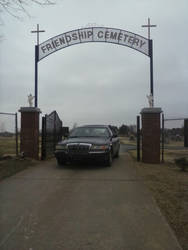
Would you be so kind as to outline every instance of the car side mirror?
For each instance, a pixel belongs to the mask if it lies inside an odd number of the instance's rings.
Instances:
[[[64,136],[64,138],[68,138],[69,134],[70,133],[65,133]]]

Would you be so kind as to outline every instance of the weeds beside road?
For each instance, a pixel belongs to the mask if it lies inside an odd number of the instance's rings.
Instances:
[[[16,145],[15,136],[7,137],[0,136],[0,156],[7,155],[16,155]]]
[[[0,180],[4,179],[5,178],[13,175],[20,171],[21,171],[31,166],[33,166],[37,164],[39,162],[26,158],[27,159],[22,159],[18,157],[7,157],[7,159],[1,160],[0,161]]]
[[[174,231],[178,239],[180,244],[184,250],[188,250],[188,171],[185,172],[181,171],[179,167],[172,162],[172,157],[178,154],[172,154],[172,151],[170,151],[170,155],[167,159],[171,160],[162,164],[145,164],[141,162],[136,162],[135,157],[135,152],[133,151],[129,153],[133,156],[135,162],[135,166],[139,174],[143,179],[147,187],[151,190],[152,194],[158,205],[162,213],[166,218],[169,224]]]
[[[166,147],[164,156],[165,162],[160,164],[145,164],[141,162],[136,162],[136,150],[130,150],[128,151],[132,157],[139,175],[143,178],[145,184],[150,190],[160,209],[162,213],[166,218],[169,224],[174,231],[183,249],[184,250],[188,250],[188,170],[184,172],[175,163],[175,159],[184,157],[188,158],[188,149],[184,148],[182,143],[176,142],[171,142],[170,144],[166,145]],[[122,137],[121,142],[126,145],[130,145],[131,144],[136,146],[136,141],[132,142],[127,138]],[[183,149],[179,149],[181,145]]]

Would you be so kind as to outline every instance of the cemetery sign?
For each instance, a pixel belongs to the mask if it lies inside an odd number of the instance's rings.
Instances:
[[[101,27],[94,27],[88,28],[79,29],[67,32],[51,38],[44,42],[39,45],[39,50],[38,59],[39,61],[45,57],[59,50],[75,44],[93,42],[103,42],[112,43],[124,46],[127,46],[140,52],[148,56],[149,56],[149,40],[141,36],[124,30],[111,28]]]
[[[39,29],[39,25],[37,25],[37,30],[30,32],[37,33],[37,45],[35,45],[35,107],[38,107],[38,62],[53,53],[59,50],[73,45],[92,42],[97,42],[112,43],[118,45],[126,46],[138,51],[142,53],[150,58],[150,94],[153,98],[153,41],[150,39],[128,31],[120,29],[104,27],[89,27],[78,29],[63,33],[59,35],[53,37],[39,44],[39,33],[45,31]],[[151,28],[149,25],[147,27]]]

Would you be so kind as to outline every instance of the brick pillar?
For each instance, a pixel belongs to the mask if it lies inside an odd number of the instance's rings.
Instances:
[[[38,160],[39,158],[39,118],[40,110],[39,108],[31,107],[21,107],[19,111],[21,112],[21,125],[20,144],[20,151],[23,152],[26,157],[30,157]]]
[[[145,108],[141,110],[142,120],[142,161],[145,163],[160,163],[160,115],[162,111],[161,108]]]

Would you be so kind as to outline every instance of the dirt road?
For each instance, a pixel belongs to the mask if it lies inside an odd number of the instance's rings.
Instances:
[[[85,165],[69,166],[65,168],[57,168],[55,160],[49,161],[23,171],[5,180],[0,183],[0,221],[1,225],[0,230],[0,249],[5,250],[89,250],[177,250],[181,249],[176,239],[152,198],[150,193],[145,187],[141,178],[137,175],[134,164],[127,153],[121,153],[119,159],[115,159],[111,167]]]

